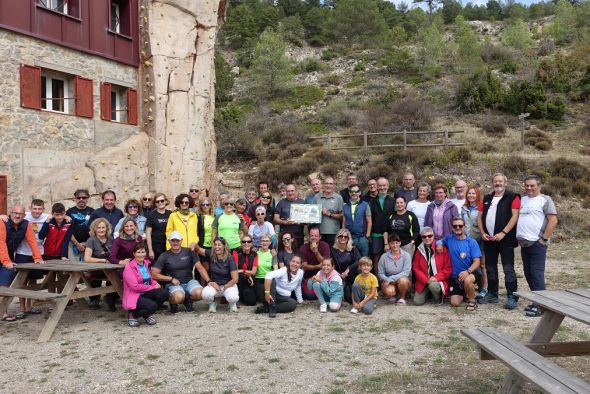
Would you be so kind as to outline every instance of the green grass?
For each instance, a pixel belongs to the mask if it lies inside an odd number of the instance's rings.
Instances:
[[[311,106],[321,100],[325,97],[325,93],[323,89],[317,86],[309,85],[298,85],[290,88],[288,93],[281,97],[271,100],[270,105],[276,112],[283,112],[290,109],[296,109],[307,106]]]
[[[374,393],[392,392],[392,391],[404,391],[402,386],[415,383],[424,377],[412,371],[391,371],[393,372],[388,372],[370,375],[364,377],[360,379],[354,384],[354,388],[365,392]],[[395,390],[396,387],[399,390]]]

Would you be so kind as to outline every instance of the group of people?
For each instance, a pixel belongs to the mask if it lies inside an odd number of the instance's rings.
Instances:
[[[507,296],[505,308],[517,308],[517,280],[514,268],[514,248],[520,244],[525,276],[531,290],[545,289],[544,274],[547,246],[557,223],[556,209],[551,198],[541,193],[541,179],[533,174],[524,179],[525,196],[506,190],[507,178],[499,173],[492,177],[493,192],[482,197],[479,187],[458,179],[454,185],[454,198],[450,199],[448,187],[443,184],[416,183],[414,175],[409,172],[404,175],[401,186],[390,193],[388,179],[370,179],[362,192],[356,174],[348,173],[345,188],[336,193],[334,178],[312,179],[310,192],[301,199],[294,184],[283,185],[276,203],[265,181],[246,191],[244,198],[234,199],[226,192],[220,193],[218,205],[196,184],[174,198],[174,210],[168,210],[169,200],[164,193],[146,193],[139,199],[129,199],[119,210],[114,190],[101,193],[102,206],[96,209],[88,207],[89,191],[84,189],[75,190],[75,205],[67,210],[62,203],[53,204],[50,214],[44,213],[44,201],[33,199],[29,213],[22,204],[14,204],[9,216],[0,216],[0,286],[9,286],[15,276],[14,264],[58,259],[122,265],[123,294],[121,305],[128,313],[128,326],[137,327],[143,319],[147,325],[157,324],[153,314],[168,300],[170,312],[193,311],[193,301],[208,301],[208,312],[215,313],[220,302],[227,303],[231,312],[237,312],[240,304],[254,306],[257,313],[277,314],[293,311],[297,305],[318,299],[320,312],[339,311],[344,300],[351,305],[350,312],[372,314],[379,294],[392,303],[403,306],[411,297],[414,305],[449,300],[456,308],[466,301],[466,309],[473,312],[479,304],[498,303],[498,257],[502,260]],[[315,204],[322,213],[318,224],[297,223],[291,217],[292,204]],[[6,314],[1,320],[12,321],[41,311],[22,299],[17,315]],[[108,279],[92,272],[87,278],[91,286],[99,286]],[[115,311],[118,295],[110,294],[104,298],[110,310]],[[542,312],[535,304],[525,307],[526,316],[539,316]],[[90,308],[100,308],[100,297],[91,297]],[[35,282],[43,274],[33,272],[28,279]]]

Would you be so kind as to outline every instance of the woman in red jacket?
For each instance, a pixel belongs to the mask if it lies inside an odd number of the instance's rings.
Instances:
[[[442,253],[436,252],[433,229],[429,227],[425,227],[420,231],[422,242],[416,249],[413,260],[413,271],[415,287],[415,292],[413,300],[415,305],[421,305],[425,303],[430,293],[435,303],[443,303],[444,297],[449,291],[449,281],[452,271],[451,260],[445,247]]]
[[[161,304],[168,299],[168,295],[167,290],[162,288],[151,276],[150,265],[150,261],[146,259],[147,255],[147,249],[144,243],[138,243],[133,249],[133,259],[125,267],[123,273],[123,283],[124,289],[123,294],[122,305],[124,309],[128,310],[128,323],[130,327],[138,327],[140,324],[138,318],[143,317],[148,325],[152,325],[156,324],[156,320],[153,315]]]

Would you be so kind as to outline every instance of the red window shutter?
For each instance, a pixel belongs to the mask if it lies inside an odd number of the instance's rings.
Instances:
[[[6,215],[8,210],[7,203],[7,176],[1,175],[0,175],[0,214],[2,214]]]
[[[127,89],[127,116],[128,124],[134,125],[138,125],[138,120],[137,97],[137,91],[133,89]]]
[[[75,79],[75,115],[84,117],[93,118],[93,82],[92,80],[76,76]]]
[[[41,110],[41,68],[27,65],[20,65],[20,99],[22,107]]]
[[[101,119],[109,121],[111,120],[111,84],[107,83],[101,83],[100,92],[100,103]]]

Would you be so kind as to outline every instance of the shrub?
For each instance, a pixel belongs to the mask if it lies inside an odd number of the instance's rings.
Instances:
[[[501,103],[503,99],[503,91],[499,80],[491,74],[490,70],[477,72],[461,83],[457,93],[457,99],[459,107],[464,111],[472,113],[479,112],[486,108],[491,108]]]
[[[590,209],[590,196],[587,196],[583,199],[582,206],[585,209]]]
[[[386,67],[386,72],[390,74],[399,73],[405,73],[414,72],[416,69],[416,61],[414,55],[408,48],[402,47],[400,48],[395,48],[390,50],[380,59],[380,63]]]
[[[387,164],[393,168],[411,168],[419,161],[422,156],[426,156],[431,154],[432,152],[428,150],[412,149],[403,150],[402,148],[398,150],[390,150],[385,153],[383,157],[383,161]]]
[[[357,62],[354,66],[353,72],[358,72],[365,71],[366,67],[365,63],[361,61],[359,62]]]
[[[334,163],[329,163],[329,162],[321,165],[318,169],[320,173],[326,176],[330,176],[335,177],[337,176],[341,168],[342,167],[338,164]]]
[[[505,73],[513,74],[517,72],[518,68],[518,65],[512,61],[505,61],[500,67],[500,71],[504,72]]]
[[[556,47],[554,42],[551,38],[547,37],[542,37],[538,44],[538,49],[537,54],[540,56],[546,56],[554,52]]]
[[[297,46],[302,46],[304,41],[304,28],[300,17],[297,13],[297,15],[290,16],[283,19],[279,22],[279,33],[285,41],[293,44]]]
[[[525,133],[524,138],[525,144],[532,146],[540,150],[545,151],[552,149],[552,140],[550,135],[540,130],[530,130]]]
[[[574,194],[581,197],[587,197],[590,193],[590,187],[586,181],[582,180],[578,180],[572,184],[571,189]]]
[[[506,111],[515,115],[526,112],[530,114],[531,118],[544,118],[554,120],[561,120],[565,114],[566,109],[565,104],[561,99],[557,98],[549,100],[544,87],[540,82],[532,82],[521,80],[511,83],[509,91],[505,94],[503,107]]]
[[[564,56],[559,53],[551,59],[548,58],[542,59],[537,68],[536,73],[536,77],[546,88],[551,89],[556,92],[567,93],[571,91],[575,82],[574,75],[577,71],[577,64],[570,58]]]
[[[527,169],[527,165],[525,160],[521,156],[515,155],[510,155],[505,158],[502,164],[503,170],[508,177],[515,178],[519,178],[526,173]]]
[[[394,173],[394,168],[382,162],[374,163],[376,162],[370,162],[364,167],[358,171],[357,171],[359,179],[363,179],[367,180],[372,179],[376,179],[380,177],[384,177],[388,179],[393,177]]]
[[[582,155],[590,156],[590,147],[583,147],[579,149],[578,152]]]
[[[295,72],[300,73],[298,74],[320,71],[324,70],[326,68],[325,64],[318,59],[311,57],[309,57],[304,59],[295,66]]]
[[[482,46],[482,58],[485,63],[492,64],[500,64],[504,62],[511,61],[513,60],[513,55],[511,51],[505,47],[500,45],[496,45],[488,42]]]
[[[362,119],[362,114],[360,114],[358,110],[354,110],[349,107],[349,103],[343,100],[333,100],[328,105],[320,114],[320,118],[325,125],[329,127],[350,127],[359,123]]]
[[[321,60],[325,61],[329,61],[333,59],[338,57],[338,54],[332,49],[328,48],[328,49],[323,50],[321,56]]]
[[[398,129],[415,130],[426,130],[431,126],[434,119],[434,110],[431,105],[426,102],[420,101],[413,98],[405,98],[394,104],[391,109],[394,123]]]
[[[564,197],[568,197],[571,193],[571,181],[566,178],[558,176],[552,176],[547,183],[550,186],[560,195]]]
[[[488,135],[496,137],[503,137],[506,133],[506,126],[501,118],[497,117],[487,116],[484,120],[480,126]]]
[[[306,106],[310,106],[323,99],[325,95],[324,89],[314,85],[298,85],[289,88],[288,94],[270,101],[271,107],[278,112],[282,112],[288,109],[295,109]]]
[[[321,82],[332,85],[338,85],[341,83],[341,79],[340,75],[334,73],[330,73],[330,74],[325,75],[321,78]]]
[[[542,151],[548,151],[552,149],[552,142],[550,141],[544,140],[542,141],[537,141],[534,145],[535,148]]]
[[[528,25],[528,24],[519,19],[517,19],[508,23],[503,32],[502,33],[502,40],[506,45],[522,50],[528,49],[532,42],[532,40]]]
[[[563,157],[554,160],[551,164],[551,174],[555,177],[562,177],[566,179],[571,181],[584,180],[590,180],[590,171],[588,168],[576,161],[567,159]]]

